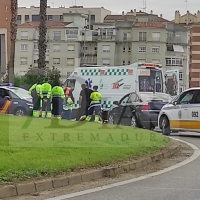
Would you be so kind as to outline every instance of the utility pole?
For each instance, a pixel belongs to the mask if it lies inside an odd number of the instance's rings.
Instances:
[[[143,0],[143,12],[146,12],[146,0]]]

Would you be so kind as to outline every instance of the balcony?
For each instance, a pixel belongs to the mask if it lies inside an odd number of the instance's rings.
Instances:
[[[80,55],[81,56],[85,55],[84,54],[84,52],[86,56],[97,56],[97,51],[90,51],[86,50],[85,49],[85,53],[84,50],[81,50]]]
[[[99,35],[98,38],[98,40],[111,41],[115,41],[116,40],[116,36],[114,35]]]

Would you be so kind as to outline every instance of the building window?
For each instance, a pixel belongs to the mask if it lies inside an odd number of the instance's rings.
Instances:
[[[22,51],[28,51],[28,44],[21,44],[20,49]]]
[[[53,51],[56,52],[60,52],[61,48],[60,44],[53,44]]]
[[[102,38],[112,38],[113,35],[115,35],[115,29],[111,28],[100,28],[100,34]],[[110,37],[107,37],[108,36]]]
[[[110,45],[103,45],[102,48],[102,52],[110,52]]]
[[[67,78],[73,73],[71,72],[67,72]]]
[[[126,50],[125,46],[124,48],[123,46],[123,52],[127,51]]]
[[[67,58],[67,66],[74,66],[75,63],[74,58]]]
[[[183,80],[183,72],[179,72],[179,80]]]
[[[131,52],[131,47],[128,47],[128,52]]]
[[[139,41],[147,41],[147,32],[139,32]]]
[[[34,63],[38,63],[38,60],[34,60]]]
[[[27,63],[27,57],[21,57],[20,60],[20,64],[22,65],[26,65]]]
[[[102,65],[110,65],[110,59],[108,58],[103,58],[102,61]]]
[[[93,30],[94,26],[93,28],[93,25],[90,25],[90,30]]]
[[[182,85],[179,89],[179,93],[183,92],[183,87]]]
[[[21,31],[21,40],[28,40],[28,31]]]
[[[95,15],[91,15],[90,17],[91,21],[95,21]]]
[[[48,21],[52,21],[53,19],[53,15],[48,15]]]
[[[138,51],[140,53],[145,53],[146,51],[146,46],[139,46]]]
[[[61,31],[54,31],[54,33],[53,40],[60,41],[61,39]]]
[[[122,65],[126,65],[126,63],[124,59],[122,62]]]
[[[66,30],[66,35],[68,39],[76,39],[78,36],[78,30],[76,29],[74,30]]]
[[[130,35],[132,34],[129,33],[124,33],[123,39],[125,40],[123,41],[126,41],[130,39]]]
[[[34,42],[34,49],[38,49],[38,43],[36,42]]]
[[[97,46],[96,47],[95,45],[94,50],[97,51]]]
[[[21,15],[17,15],[17,21],[21,21]]]
[[[166,66],[183,66],[183,59],[181,58],[166,58]]]
[[[75,45],[67,45],[67,50],[70,51],[75,51]]]
[[[152,47],[152,53],[160,53],[160,47]]]
[[[175,43],[181,43],[181,34],[176,34],[175,37]]]
[[[128,65],[130,65],[130,63],[132,62],[128,61]]]
[[[88,49],[88,47],[87,46],[83,46],[82,49],[83,51],[87,51]]]
[[[60,21],[64,20],[63,19],[63,15],[60,15]]]
[[[38,15],[32,15],[32,21],[35,22],[33,21],[38,22],[40,21],[40,16]]]
[[[53,64],[55,65],[59,65],[60,63],[60,58],[53,58]]]
[[[160,32],[154,32],[153,31],[152,36],[153,41],[160,41]]]
[[[25,21],[28,22],[29,20],[29,15],[25,15]]]

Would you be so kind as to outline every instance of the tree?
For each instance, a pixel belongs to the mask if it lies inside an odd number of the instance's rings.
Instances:
[[[15,44],[17,32],[17,15],[18,11],[17,13],[18,7],[18,0],[11,0],[11,8],[10,6],[12,16],[11,19],[10,27],[11,29],[11,45],[10,60],[8,66],[8,77],[9,81],[13,83],[14,85],[14,69],[15,53]]]
[[[47,4],[47,0],[40,0],[40,17],[39,34],[39,41],[38,45],[39,53],[38,66],[39,74],[42,75],[46,74],[46,42],[46,35],[47,31],[46,22],[46,16]]]

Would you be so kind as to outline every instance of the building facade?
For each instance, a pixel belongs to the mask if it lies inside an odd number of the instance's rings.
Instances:
[[[190,42],[191,46],[190,57],[191,57],[190,68],[190,87],[200,87],[200,23],[196,23],[191,25],[191,38]]]
[[[55,66],[60,70],[64,79],[76,68],[85,64],[94,65],[102,65],[119,66],[128,65],[135,62],[141,62],[158,63],[162,64],[164,72],[168,70],[176,69],[179,70],[179,74],[181,90],[183,90],[189,87],[189,56],[189,48],[188,44],[189,40],[188,33],[188,29],[180,25],[170,22],[142,22],[134,23],[129,21],[117,22],[113,24],[102,24],[95,30],[84,29],[85,22],[82,16],[77,16],[76,20],[65,22],[47,22],[48,29],[47,38],[48,44],[46,60],[49,67]],[[38,52],[38,27],[39,23],[35,22],[25,23],[26,24],[19,25],[16,47],[16,73],[21,74],[25,73],[29,65],[37,66]]]
[[[187,13],[181,16],[180,12],[179,11],[175,11],[175,19],[173,20],[176,24],[180,24],[188,28],[189,31],[190,29],[189,41],[190,39],[190,52],[188,56],[190,57],[189,68],[189,86],[192,87],[200,87],[200,11],[194,14],[191,14],[188,10]]]
[[[0,40],[0,79],[6,73],[6,69],[8,61],[10,57],[10,26],[11,16],[10,5],[10,1],[6,0],[1,0],[0,3]]]
[[[89,29],[93,29],[93,24],[98,23],[102,23],[107,15],[111,15],[111,11],[108,10],[102,7],[98,8],[85,8],[82,6],[73,6],[68,8],[62,7],[56,8],[48,7],[47,10],[47,21],[62,22],[63,22],[64,14],[66,15],[68,13],[77,13],[84,14],[88,16],[88,27]],[[22,24],[28,22],[38,22],[40,21],[39,14],[39,7],[32,6],[29,8],[23,7],[19,7],[18,10],[18,24]]]

